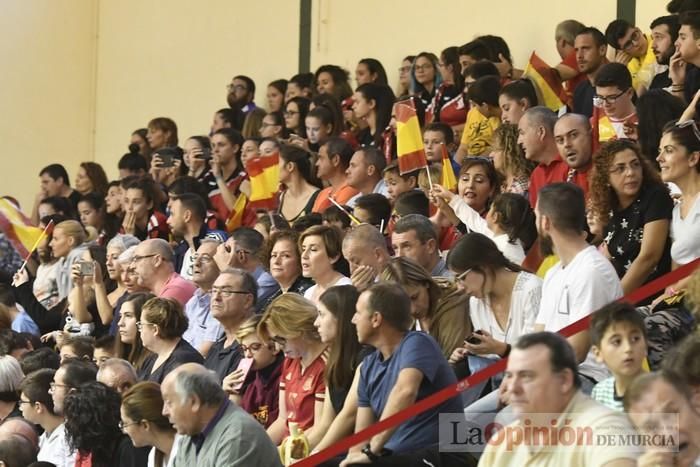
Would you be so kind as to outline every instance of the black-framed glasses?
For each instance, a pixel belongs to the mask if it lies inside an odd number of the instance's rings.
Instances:
[[[54,392],[58,386],[59,387],[70,388],[70,386],[69,385],[52,382],[50,382],[49,385],[49,391]]]
[[[149,326],[147,325],[154,326],[158,326],[157,324],[148,322],[138,321],[136,323],[137,330],[140,332],[141,332],[144,326]]]
[[[601,107],[605,104],[612,105],[622,96],[627,92],[629,88],[628,88],[615,95],[607,96],[594,95],[593,100],[593,104],[597,107]]]
[[[250,294],[253,292],[247,291],[242,291],[225,288],[216,287],[212,287],[210,291],[211,296],[219,295],[223,298],[229,298],[236,294]]]
[[[130,426],[136,425],[141,423],[143,421],[137,421],[126,423],[124,421],[120,420],[118,424],[119,429],[123,431],[126,428]]]
[[[641,37],[641,33],[639,29],[635,29],[635,30],[632,34],[629,40],[626,41],[622,46],[622,50],[625,51],[629,50],[631,48],[635,45],[639,44]]]
[[[642,162],[638,159],[632,161],[628,164],[616,164],[609,170],[610,174],[621,175],[627,172],[628,168],[632,172],[641,171],[642,167]]]
[[[269,347],[268,345],[261,343],[253,343],[247,346],[243,344],[240,344],[240,348],[243,353],[247,352],[249,350],[252,352],[256,352],[263,348],[264,347]]]
[[[681,122],[680,121],[676,123],[676,127],[679,128],[685,128],[690,126],[699,142],[700,140],[700,130],[697,125],[695,121],[692,119]]]

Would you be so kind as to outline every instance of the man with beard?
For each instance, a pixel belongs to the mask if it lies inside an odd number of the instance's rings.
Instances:
[[[255,90],[255,84],[253,80],[247,76],[239,75],[233,78],[231,83],[228,86],[227,102],[232,109],[239,109],[246,114],[257,107],[254,102]]]
[[[566,181],[578,185],[584,192],[585,198],[588,199],[588,175],[592,166],[592,132],[589,120],[586,116],[572,113],[567,113],[558,119],[554,128],[554,138],[560,155],[569,168]]]
[[[167,221],[173,235],[179,242],[174,249],[174,257],[175,269],[185,279],[192,280],[193,258],[202,238],[207,234],[207,227],[205,223],[207,212],[205,203],[198,195],[191,193],[185,193],[172,197],[170,203],[170,214]]]
[[[597,73],[601,66],[607,63],[606,55],[607,49],[607,45],[603,33],[594,27],[589,27],[582,30],[575,38],[574,45],[578,67],[580,72],[586,74],[587,79],[578,84],[574,90],[573,101],[573,112],[584,115],[590,118],[593,114],[593,98],[595,94],[595,89],[594,84]]]
[[[668,66],[671,58],[675,51],[674,44],[678,37],[678,32],[680,27],[677,15],[670,15],[657,18],[651,23],[652,50],[655,55],[658,67],[664,70],[656,74],[650,85],[650,89],[661,88],[666,88],[671,86],[672,82],[669,76]]]
[[[556,332],[588,315],[605,305],[623,296],[620,281],[612,264],[593,246],[586,242],[586,217],[583,191],[576,185],[569,183],[554,183],[541,189],[535,209],[537,228],[540,238],[542,252],[546,255],[556,254],[560,261],[549,270],[544,278],[540,308],[534,327],[535,332],[543,331]],[[589,330],[584,330],[568,338],[576,354],[584,392],[589,393],[594,385],[610,375],[604,365],[597,362],[590,350]]]

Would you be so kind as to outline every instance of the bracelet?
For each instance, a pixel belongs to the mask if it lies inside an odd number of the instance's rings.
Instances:
[[[371,449],[369,442],[361,451],[364,454],[369,458],[369,460],[373,462],[379,459],[380,456],[372,452]]]

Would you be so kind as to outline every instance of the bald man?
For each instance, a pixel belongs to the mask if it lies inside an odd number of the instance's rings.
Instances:
[[[342,248],[343,255],[347,260],[350,266],[351,278],[353,285],[360,290],[363,290],[373,283],[386,265],[390,259],[385,238],[374,225],[364,224],[356,227],[348,233],[346,235],[343,241]]]
[[[592,132],[589,120],[586,116],[572,113],[567,113],[559,118],[554,127],[554,138],[559,153],[568,167],[566,182],[572,182],[582,188],[588,200],[588,175],[592,166]]]
[[[184,307],[196,290],[196,285],[180,276],[174,269],[174,253],[167,241],[160,239],[149,239],[140,243],[136,248],[130,267],[133,267],[137,277],[137,283],[160,298],[171,298],[177,300]]]

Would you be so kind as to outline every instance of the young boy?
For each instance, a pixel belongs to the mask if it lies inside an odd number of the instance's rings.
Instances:
[[[61,364],[65,363],[67,360],[74,359],[82,360],[90,362],[93,360],[95,342],[93,338],[88,336],[72,336],[67,338],[60,347],[59,353],[61,360]]]
[[[402,193],[416,189],[418,185],[418,170],[401,175],[399,171],[398,163],[394,162],[389,165],[383,170],[382,174],[387,187],[388,199],[393,204],[398,196]]]
[[[609,369],[613,376],[602,381],[594,386],[591,397],[597,401],[615,410],[623,411],[623,400],[626,390],[635,378],[643,372],[643,364],[647,354],[646,330],[642,316],[630,303],[613,302],[591,315],[590,334],[593,352],[598,362],[604,363]]]

